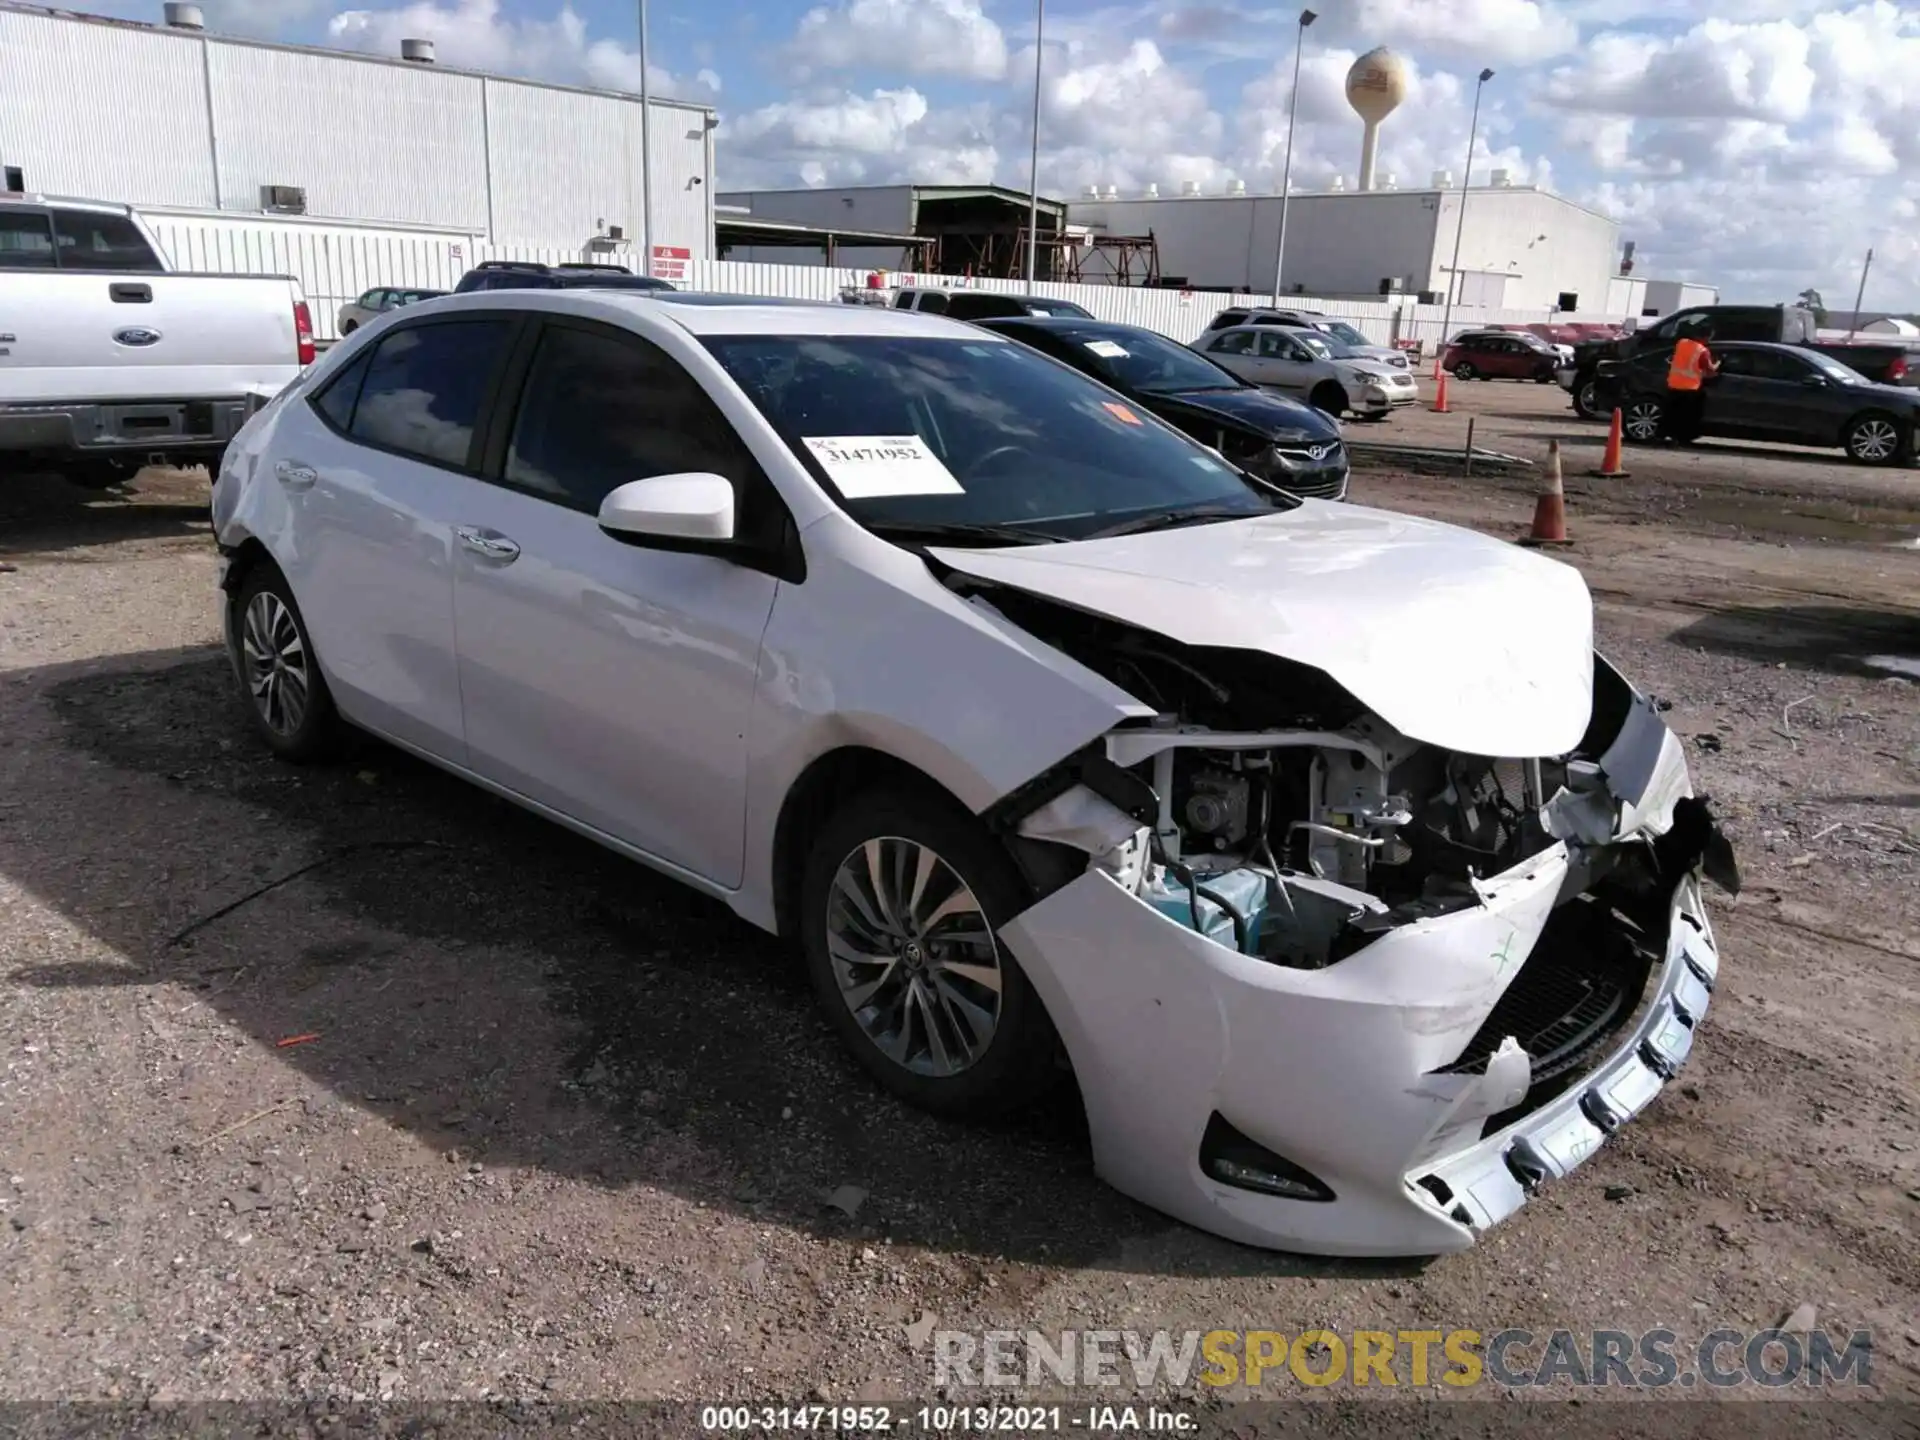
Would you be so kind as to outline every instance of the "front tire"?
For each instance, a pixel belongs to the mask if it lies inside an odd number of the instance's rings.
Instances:
[[[1475,380],[1479,374],[1473,363],[1463,361],[1456,364],[1453,370],[1455,378],[1465,381]]]
[[[1880,413],[1871,413],[1857,418],[1849,424],[1844,436],[1844,445],[1848,456],[1857,463],[1876,466],[1892,464],[1904,457],[1907,452],[1909,438],[1900,425],[1892,416]]]
[[[996,931],[1030,903],[1030,895],[1011,859],[975,817],[929,787],[859,794],[834,814],[814,840],[802,880],[802,943],[819,1005],[844,1044],[884,1087],[916,1106],[940,1115],[975,1118],[999,1114],[1033,1099],[1051,1075],[1056,1040],[1044,1006]]]
[[[1313,407],[1337,419],[1344,414],[1349,407],[1347,395],[1342,387],[1331,382],[1324,382],[1312,390],[1309,398]]]
[[[1665,422],[1665,411],[1662,402],[1649,398],[1632,399],[1623,407],[1622,428],[1624,438],[1638,444],[1655,443],[1661,436]]]
[[[1591,419],[1607,418],[1609,412],[1603,411],[1600,391],[1596,380],[1591,377],[1576,379],[1573,389],[1573,397],[1575,410],[1582,418]]]
[[[306,625],[284,575],[269,561],[260,561],[244,579],[234,603],[235,662],[252,726],[276,756],[294,763],[308,763],[329,757],[338,743],[341,725],[328,685],[320,672]]]

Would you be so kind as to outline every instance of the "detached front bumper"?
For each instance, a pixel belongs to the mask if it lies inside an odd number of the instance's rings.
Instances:
[[[1558,792],[1548,810],[1557,841],[1505,873],[1474,883],[1474,902],[1387,929],[1348,956],[1320,968],[1294,968],[1221,944],[1155,908],[1096,866],[1029,908],[1000,931],[1045,1002],[1071,1057],[1086,1108],[1097,1172],[1117,1189],[1195,1227],[1253,1246],[1347,1256],[1435,1254],[1465,1249],[1546,1181],[1569,1173],[1657,1095],[1687,1058],[1720,969],[1696,871],[1725,846],[1690,786],[1681,749],[1649,703],[1621,686],[1628,698],[1618,735],[1593,770],[1605,784]],[[1517,1013],[1534,997],[1582,980],[1603,945],[1630,951],[1632,981],[1584,1046],[1553,1052]],[[1608,905],[1585,899],[1595,872],[1623,852],[1646,852],[1659,879],[1640,892],[1632,932]],[[1239,1173],[1220,1163],[1223,1134],[1245,1163]],[[1247,1182],[1246,1164],[1281,1185]]]

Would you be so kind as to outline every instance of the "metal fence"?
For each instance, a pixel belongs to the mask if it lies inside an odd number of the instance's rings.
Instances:
[[[418,234],[305,223],[296,225],[222,218],[148,215],[148,222],[176,269],[294,276],[307,294],[319,339],[338,339],[338,309],[370,289],[383,286],[448,290],[475,264],[487,260],[516,260],[558,264],[583,259],[577,251],[492,245],[467,236]],[[1197,337],[1212,317],[1228,305],[1273,304],[1273,296],[1239,293],[1040,283],[1032,291],[1050,298],[1073,301],[1103,320],[1146,326],[1185,344]],[[842,289],[864,285],[868,271],[787,264],[684,260],[669,277],[683,288],[787,298],[834,300]],[[1375,302],[1287,295],[1279,302],[1289,308],[1314,310],[1350,323],[1378,345],[1417,341],[1428,354],[1442,340],[1445,307],[1385,299]],[[1454,333],[1478,326],[1576,322],[1617,323],[1623,316],[1454,306],[1447,329]],[[888,273],[890,284],[954,286],[955,277]],[[1005,293],[1026,293],[1024,281],[983,279],[964,282],[968,287]]]

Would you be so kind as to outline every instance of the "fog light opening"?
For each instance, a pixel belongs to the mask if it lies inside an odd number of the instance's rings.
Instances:
[[[1325,1203],[1337,1198],[1329,1186],[1308,1171],[1278,1155],[1244,1135],[1216,1112],[1212,1115],[1201,1142],[1200,1169],[1211,1178],[1232,1187],[1304,1202]]]

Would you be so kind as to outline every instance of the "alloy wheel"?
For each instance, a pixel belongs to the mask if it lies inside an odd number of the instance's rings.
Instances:
[[[999,1024],[1004,979],[997,944],[980,902],[966,883],[932,848],[898,836],[867,839],[843,859],[833,877],[825,918],[827,949],[840,996],[869,1040],[892,1062],[914,1073],[943,1079],[968,1069],[986,1052]]]
[[[250,694],[261,719],[276,736],[290,737],[298,730],[308,710],[311,689],[306,646],[291,610],[280,597],[269,590],[258,591],[250,600],[243,620],[241,644]]]
[[[1656,402],[1639,402],[1629,407],[1623,419],[1623,428],[1626,434],[1637,441],[1649,441],[1658,437],[1662,415],[1661,407]]]
[[[1856,458],[1866,461],[1885,461],[1897,452],[1899,441],[1898,432],[1891,422],[1875,418],[1860,421],[1852,430],[1849,437],[1849,450]]]

